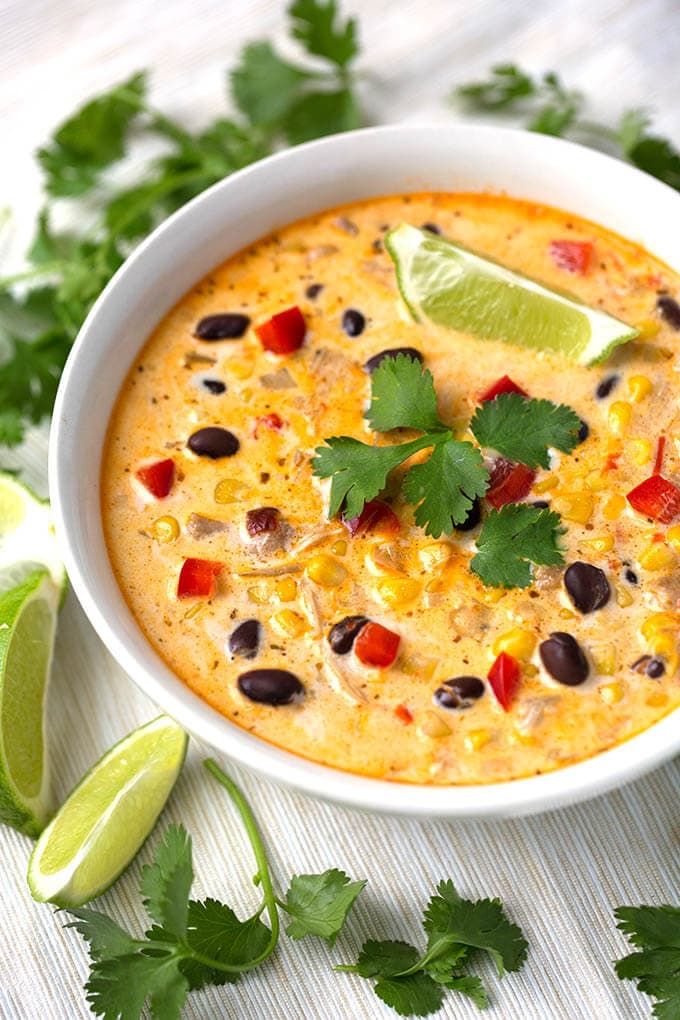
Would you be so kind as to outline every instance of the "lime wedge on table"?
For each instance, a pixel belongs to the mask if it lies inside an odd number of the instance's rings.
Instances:
[[[395,265],[400,294],[416,321],[425,320],[487,340],[495,340],[541,351],[557,353],[583,365],[592,365],[604,360],[615,347],[637,336],[639,331],[615,318],[581,303],[438,236],[402,223],[386,235],[386,247]]]
[[[47,684],[51,662],[60,593],[46,569],[32,573],[18,586],[0,596],[0,822],[10,825],[29,835],[38,835],[50,815],[49,783],[45,735]]]
[[[186,733],[170,718],[161,716],[131,733],[105,754],[85,776],[72,792],[39,838],[29,862],[28,883],[35,900],[52,902],[63,907],[77,907],[103,893],[130,863],[151,831],[177,779],[185,757],[188,739]]]
[[[0,594],[20,583],[38,567],[45,567],[50,573],[55,584],[63,594],[66,586],[66,574],[58,552],[49,504],[46,500],[39,499],[29,488],[7,473],[0,472]]]

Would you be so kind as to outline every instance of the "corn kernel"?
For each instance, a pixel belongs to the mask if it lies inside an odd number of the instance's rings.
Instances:
[[[434,739],[440,739],[450,734],[451,730],[450,726],[438,715],[433,711],[425,711],[418,716],[417,724],[418,732],[424,736]]]
[[[246,360],[231,358],[228,363],[227,368],[231,375],[232,375],[239,380],[244,380],[248,378],[252,375],[254,368],[254,362]]]
[[[564,620],[577,619],[577,614],[565,607],[564,607],[559,610],[559,617]]]
[[[452,548],[447,542],[434,542],[422,547],[419,551],[418,555],[421,563],[426,570],[431,571],[445,564],[451,559],[452,553]]]
[[[656,336],[660,330],[660,326],[659,322],[653,319],[644,319],[637,323],[637,328],[640,334],[638,340],[647,340]]]
[[[627,455],[630,461],[637,466],[642,466],[650,461],[652,454],[652,445],[648,440],[642,439],[633,439],[627,445],[626,449]]]
[[[655,543],[649,547],[640,555],[639,560],[640,564],[645,570],[656,571],[669,568],[675,561],[675,551],[663,543]]]
[[[535,736],[528,732],[523,732],[519,729],[515,728],[510,732],[509,737],[510,742],[514,744],[518,744],[526,746],[530,746],[536,744],[537,740]]]
[[[335,587],[343,583],[347,575],[345,567],[336,559],[325,553],[318,553],[310,558],[306,566],[306,573],[310,580],[324,587]]]
[[[597,552],[602,553],[610,552],[614,546],[614,537],[611,535],[601,535],[592,539],[586,540],[583,544]]]
[[[414,601],[421,594],[422,586],[418,580],[407,578],[395,578],[382,579],[376,586],[376,593],[382,602],[389,607],[396,608]]]
[[[346,555],[347,551],[347,543],[345,539],[340,539],[333,543],[331,547],[331,552],[336,556],[342,556]]]
[[[552,509],[568,520],[577,523],[586,524],[592,515],[594,507],[593,497],[586,493],[557,496],[552,500]]]
[[[287,602],[294,601],[297,596],[297,583],[292,577],[286,576],[277,580],[275,584],[275,593],[279,600],[283,602]]]
[[[536,644],[536,637],[531,631],[520,628],[514,628],[498,636],[493,643],[492,648],[493,658],[497,657],[502,652],[506,652],[515,658],[523,661],[528,659],[534,651]]]
[[[615,598],[617,605],[621,608],[626,608],[633,604],[633,597],[626,587],[617,587],[615,591]]]
[[[306,622],[301,615],[289,609],[285,609],[271,616],[272,625],[284,636],[291,637],[297,637],[303,634],[307,627]]]
[[[607,477],[601,471],[593,471],[588,474],[585,479],[585,484],[588,489],[594,492],[598,492],[607,488],[609,484]]]
[[[653,392],[653,385],[650,379],[644,375],[633,375],[628,381],[628,388],[631,400],[635,403],[639,403],[647,396]]]
[[[489,588],[484,591],[482,596],[485,604],[495,604],[505,597],[506,593],[506,590],[502,588]]]
[[[251,491],[251,487],[238,479],[232,478],[225,478],[216,484],[214,491],[214,500],[219,504],[229,504],[243,500]]]
[[[614,645],[610,644],[591,646],[591,653],[596,672],[601,675],[606,676],[610,676],[614,674],[616,669],[616,653]]]
[[[270,602],[272,595],[271,585],[265,582],[249,587],[247,591],[248,598],[250,602],[259,605],[265,605]]]
[[[537,676],[539,671],[537,666],[532,663],[525,663],[523,667],[523,672],[524,676],[529,677],[533,677]]]
[[[469,752],[481,750],[490,740],[491,736],[487,729],[471,730],[464,738],[464,746]]]
[[[640,629],[641,635],[648,640],[660,633],[668,631],[677,631],[680,624],[680,618],[677,614],[666,612],[659,612],[653,614],[644,621]]]
[[[602,508],[602,512],[605,519],[612,521],[616,520],[622,513],[626,506],[626,501],[624,497],[618,493],[614,493],[609,498]]]
[[[652,654],[667,657],[671,657],[677,655],[678,643],[677,635],[671,632],[662,632],[654,635],[649,639],[649,648]]]
[[[549,475],[533,484],[533,492],[542,493],[554,489],[559,484],[557,476]]]
[[[173,516],[161,516],[154,521],[152,527],[155,540],[161,544],[166,544],[175,540],[179,535],[180,530],[178,521]]]
[[[675,550],[680,552],[680,525],[675,525],[669,529],[666,535],[667,540]]]
[[[401,668],[404,673],[409,676],[417,676],[430,681],[433,677],[438,664],[439,660],[432,658],[422,658],[415,656],[408,656],[401,659]]]
[[[608,416],[608,421],[609,427],[614,434],[618,436],[623,435],[630,424],[632,416],[632,407],[630,403],[626,401],[615,401],[610,406]]]
[[[439,593],[445,590],[445,583],[441,577],[434,577],[427,581],[425,588],[426,592],[431,593]]]
[[[619,682],[614,682],[602,685],[598,688],[600,696],[605,702],[607,704],[611,705],[616,704],[622,700],[624,693],[622,686]]]
[[[183,619],[190,620],[195,618],[204,611],[205,607],[203,603],[197,603],[188,609],[183,615]]]
[[[663,692],[659,691],[657,692],[653,692],[644,700],[647,706],[655,708],[662,708],[666,706],[668,702],[668,696]]]

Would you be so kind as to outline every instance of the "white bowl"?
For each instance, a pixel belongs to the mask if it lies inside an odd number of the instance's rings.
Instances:
[[[408,785],[361,777],[310,762],[270,745],[229,722],[189,690],[159,658],[138,627],[119,590],[107,556],[100,515],[99,484],[101,455],[110,413],[129,366],[154,327],[177,300],[209,270],[249,243],[296,219],[351,200],[417,190],[501,192],[573,211],[641,244],[679,271],[680,195],[632,167],[582,147],[540,135],[471,125],[401,126],[364,130],[313,142],[271,157],[222,181],[172,216],[135,251],[100,296],[82,329],[66,365],[57,397],[50,447],[50,490],[59,538],[71,582],[85,612],[112,655],[148,696],[190,731],[241,764],[308,793],[359,808],[416,816],[481,817],[517,815],[549,809],[603,792],[635,777],[680,751],[680,727],[675,713],[645,732],[593,758],[547,774],[503,783],[463,787]]]

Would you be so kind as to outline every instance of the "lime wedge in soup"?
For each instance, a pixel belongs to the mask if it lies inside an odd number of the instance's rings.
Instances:
[[[487,259],[481,257],[443,238],[402,223],[386,235],[386,247],[395,265],[400,294],[416,321],[428,320],[437,325],[457,330],[485,340],[493,340],[561,355],[586,366],[602,362],[615,347],[637,336],[640,331],[601,311],[595,310]]]
[[[175,783],[184,761],[188,739],[186,733],[170,718],[162,716],[130,733],[102,757],[74,789],[38,840],[29,863],[28,882],[33,898],[39,901],[50,901],[62,907],[77,907],[103,893],[118,877],[134,857],[150,833]]]
[[[38,835],[49,818],[51,804],[46,745],[46,701],[60,593],[47,570],[33,571],[20,585],[0,596],[0,821],[30,835]]]
[[[39,498],[25,485],[9,474],[0,471],[0,593],[20,584],[27,576],[38,568],[46,568],[63,596],[66,586],[66,574],[60,558],[56,542],[49,503]]]

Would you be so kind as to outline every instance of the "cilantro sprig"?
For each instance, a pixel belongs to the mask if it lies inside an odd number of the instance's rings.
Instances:
[[[342,18],[335,0],[294,0],[288,10],[290,32],[306,56],[301,63],[284,61],[268,41],[246,45],[229,77],[229,89],[237,114],[230,118],[221,116],[198,132],[190,131],[149,103],[147,73],[138,72],[86,103],[63,122],[36,155],[44,175],[47,205],[40,217],[24,271],[0,281],[0,445],[13,446],[22,441],[27,425],[40,423],[51,413],[59,377],[72,343],[94,301],[136,243],[173,211],[222,178],[274,151],[277,147],[360,126],[363,120],[357,99],[353,66],[359,50],[356,20]],[[107,173],[140,137],[157,139],[163,147],[161,155],[141,165],[136,181],[121,190],[112,190]],[[63,198],[82,203],[84,228],[66,233],[53,229],[53,212]]]
[[[415,522],[436,539],[465,521],[475,500],[485,495],[491,481],[479,447],[457,439],[439,417],[433,375],[414,358],[401,354],[381,362],[371,376],[371,401],[365,417],[373,431],[409,428],[423,432],[420,438],[389,446],[371,446],[349,436],[329,437],[317,450],[311,466],[316,476],[330,479],[329,518],[342,511],[347,518],[359,516],[365,504],[384,491],[390,472],[421,451],[431,450],[428,458],[407,468],[402,484],[402,496],[414,506]],[[564,562],[558,540],[563,531],[558,514],[522,504],[511,504],[485,518],[470,569],[488,586],[527,587],[532,581],[532,564],[552,565]],[[476,409],[469,428],[480,445],[531,467],[548,467],[550,447],[569,453],[578,443],[581,420],[571,408],[544,400],[529,399],[516,394],[504,394]]]
[[[373,990],[380,999],[404,1016],[425,1016],[440,1008],[446,990],[455,990],[472,999],[480,1009],[488,1004],[487,993],[479,977],[462,972],[471,951],[487,952],[493,958],[500,978],[507,971],[519,970],[526,958],[527,944],[519,927],[509,921],[498,899],[467,900],[460,897],[451,880],[440,882],[424,913],[423,924],[428,943],[422,953],[414,946],[404,942],[367,940],[364,944],[355,964],[338,966],[335,970],[353,973],[374,981]]]
[[[636,980],[638,990],[657,999],[652,1014],[660,1020],[676,1020],[680,1015],[680,907],[660,906],[619,907],[615,912],[619,928],[637,950],[615,962],[616,975],[621,979]]]

